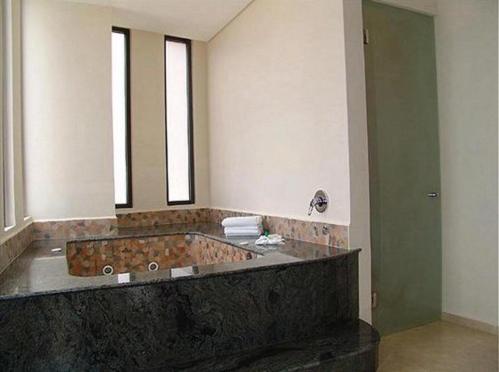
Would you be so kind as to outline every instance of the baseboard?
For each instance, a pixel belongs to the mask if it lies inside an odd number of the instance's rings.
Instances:
[[[498,335],[498,326],[484,322],[468,318],[463,317],[453,314],[442,312],[441,317],[442,320],[470,328],[495,335]]]

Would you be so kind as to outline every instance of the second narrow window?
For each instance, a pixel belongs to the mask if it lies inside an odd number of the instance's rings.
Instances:
[[[165,36],[165,98],[166,120],[166,143],[167,205],[194,204],[194,180],[193,157],[193,141],[192,134],[193,130],[192,113],[191,52],[191,40],[182,39]]]
[[[131,140],[130,109],[130,51],[129,30],[113,26],[112,33],[112,108],[113,122],[114,164],[115,202],[117,208],[128,208],[132,207],[132,189],[131,166]]]

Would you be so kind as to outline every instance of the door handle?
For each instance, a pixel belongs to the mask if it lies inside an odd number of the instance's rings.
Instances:
[[[432,198],[438,198],[439,196],[439,192],[430,192],[432,193],[428,193],[427,196],[427,197]]]

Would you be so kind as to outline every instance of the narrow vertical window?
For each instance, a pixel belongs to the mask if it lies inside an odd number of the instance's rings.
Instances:
[[[2,75],[3,105],[2,130],[3,168],[3,206],[4,228],[9,228],[15,225],[15,210],[14,187],[13,130],[13,64],[12,11],[12,5],[11,1],[3,1],[2,22],[2,49],[3,71]]]
[[[193,138],[191,72],[191,44],[189,40],[165,36],[165,97],[166,119],[166,145],[167,205],[194,204],[194,179],[193,156]]]
[[[130,99],[130,56],[129,52],[130,48],[129,33],[128,29],[113,27],[112,34],[112,114],[113,130],[114,164],[115,203],[117,208],[132,208],[131,156]]]

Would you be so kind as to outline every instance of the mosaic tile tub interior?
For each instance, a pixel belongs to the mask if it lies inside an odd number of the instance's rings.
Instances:
[[[67,242],[66,255],[70,274],[77,276],[93,276],[109,274],[150,271],[220,263],[225,262],[237,262],[256,258],[257,254],[203,236],[192,234],[179,234],[147,237],[91,240]]]

